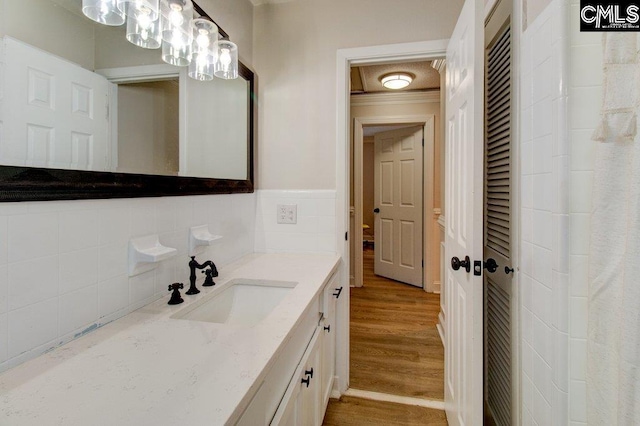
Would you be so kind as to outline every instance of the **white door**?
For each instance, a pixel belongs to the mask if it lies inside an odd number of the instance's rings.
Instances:
[[[423,156],[422,152],[423,130],[422,126],[408,128],[378,133],[375,135],[374,204],[376,213],[374,242],[375,246],[375,255],[374,268],[375,274],[419,287],[423,287],[422,258],[422,202]]]
[[[4,37],[4,74],[2,84],[4,92],[3,112],[4,120],[0,148],[0,159],[4,165],[10,165],[85,170],[108,171],[110,164],[108,109],[108,99],[109,83],[105,78],[68,61],[8,37]]]
[[[446,204],[445,256],[447,260],[445,270],[446,311],[449,317],[445,324],[445,403],[447,418],[450,425],[481,425],[483,420],[483,299],[482,266],[476,267],[473,261],[481,261],[483,252],[483,68],[483,2],[479,0],[466,0],[447,48],[446,91],[446,173],[445,182]]]

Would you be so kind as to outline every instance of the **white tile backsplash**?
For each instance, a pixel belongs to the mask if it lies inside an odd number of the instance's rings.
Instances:
[[[59,335],[63,336],[69,333],[74,332],[81,328],[86,328],[93,325],[98,315],[98,309],[97,304],[98,300],[97,285],[93,285],[88,287],[62,295],[59,299],[60,309]]]
[[[62,253],[96,247],[98,243],[98,237],[99,229],[96,225],[98,216],[98,210],[81,210],[77,211],[65,211],[59,213],[59,252]]]
[[[5,314],[0,314],[0,364],[6,361],[8,357],[8,316],[5,312]]]
[[[54,255],[58,253],[59,243],[58,233],[59,221],[59,215],[57,213],[30,214],[8,217],[8,242],[9,246],[8,259],[10,263],[30,260],[37,258]]]
[[[60,284],[59,291],[60,295],[92,285],[97,284],[98,278],[98,248],[94,247],[89,249],[61,254],[59,258],[59,280]]]
[[[121,311],[127,308],[129,304],[129,282],[127,274],[122,274],[113,278],[103,281],[98,284],[98,317],[102,318],[112,314],[113,313]]]
[[[0,314],[4,314],[4,313],[8,312],[8,298],[9,300],[8,291],[8,266],[0,266]]]
[[[219,267],[255,250],[256,194],[234,194],[228,195],[50,202],[0,204],[0,371],[17,365],[104,323],[114,320],[151,301],[168,295],[167,286],[175,281],[188,282],[187,252],[188,228],[192,226],[207,225],[223,238],[214,245],[206,248],[198,256],[199,260],[212,259]],[[161,242],[178,249],[178,256],[164,262],[154,271],[130,279],[127,275],[128,240],[133,237],[153,233],[162,230]]]
[[[6,265],[8,261],[8,218],[5,216],[0,216],[0,265]]]
[[[30,261],[25,261],[8,264],[8,307],[9,311],[25,307],[31,304],[57,297],[59,293],[59,256],[52,256],[34,259]]]
[[[323,190],[309,190],[305,191],[293,190],[259,190],[257,194],[257,204],[255,250],[259,252],[293,252],[316,253],[334,253],[336,249],[335,191]],[[276,208],[278,204],[297,204],[297,224],[277,224]]]
[[[54,297],[44,301],[28,305],[28,306],[10,311],[8,315],[8,344],[9,358],[13,358],[53,341],[58,335],[58,315],[59,311],[58,298]]]

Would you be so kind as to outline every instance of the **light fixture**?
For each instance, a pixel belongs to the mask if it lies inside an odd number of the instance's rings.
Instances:
[[[105,25],[114,26],[121,26],[125,21],[125,15],[117,6],[116,0],[83,0],[82,5],[82,10],[83,14],[94,21]]]
[[[188,66],[192,58],[192,43],[193,39],[192,30],[190,23],[193,16],[193,5],[191,0],[161,0],[162,22],[162,58],[164,62],[177,66]]]
[[[380,80],[383,86],[388,89],[397,90],[402,89],[408,86],[413,80],[414,76],[408,73],[398,72],[384,75]]]
[[[217,59],[218,27],[212,22],[206,19],[199,18],[192,20],[191,24],[193,31],[193,39],[192,58],[189,66],[188,75],[192,78],[201,81],[205,81],[212,80],[214,76],[214,65]]]
[[[238,77],[238,56],[237,47],[234,43],[227,40],[219,40],[218,43],[217,54],[218,58],[215,64],[214,71],[215,76],[224,79],[234,79]]]
[[[146,18],[150,19],[153,22],[159,18],[159,0],[117,0],[117,5],[118,9],[129,17],[137,17],[142,14]]]
[[[195,7],[192,0],[82,0],[82,12],[88,18],[105,25],[118,26],[126,23],[126,37],[132,44],[149,49],[157,49],[162,47],[161,57],[164,62],[177,66],[189,66],[188,76],[201,81],[211,80],[214,76],[223,79],[235,79],[239,75],[237,46],[229,40],[227,34],[218,27],[199,7]],[[195,9],[206,18],[193,18]],[[224,39],[220,40],[219,32],[223,35]]]
[[[161,45],[160,19],[153,20],[151,14],[142,12],[136,15],[128,15],[126,19],[126,37],[128,41],[137,46],[149,49],[158,49]]]

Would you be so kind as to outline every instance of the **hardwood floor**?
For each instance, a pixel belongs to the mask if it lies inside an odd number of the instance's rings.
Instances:
[[[377,276],[373,272],[373,249],[366,249],[364,255],[364,288],[351,288],[350,351],[350,387],[358,389],[404,396],[442,400],[444,396],[444,350],[436,327],[439,310],[439,295],[426,293],[422,289]]]
[[[371,248],[364,251],[364,288],[351,288],[350,325],[350,388],[404,396],[440,400],[444,400],[444,350],[436,327],[439,310],[439,295],[429,294],[420,289],[375,275],[373,271],[374,253]],[[446,416],[444,411],[429,408],[344,396],[338,400],[330,399],[324,421],[323,426],[354,426],[358,425],[377,426],[447,425]]]
[[[323,426],[355,426],[359,425],[376,426],[382,426],[447,425],[444,411],[408,405],[362,399],[344,396],[339,400],[330,400],[324,420]]]

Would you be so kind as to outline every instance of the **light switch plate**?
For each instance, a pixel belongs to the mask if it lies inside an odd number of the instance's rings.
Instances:
[[[297,224],[297,205],[285,205],[277,204],[277,224]]]

